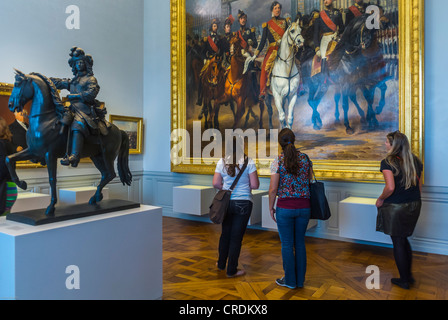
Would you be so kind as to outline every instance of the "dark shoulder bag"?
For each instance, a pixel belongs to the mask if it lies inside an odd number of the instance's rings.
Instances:
[[[210,207],[209,216],[211,221],[216,224],[221,224],[225,217],[229,205],[231,194],[242,174],[246,168],[248,163],[248,158],[246,158],[244,164],[231,186],[229,190],[219,190],[215,196]]]
[[[317,180],[314,174],[314,170],[313,169],[314,182],[310,182],[310,194],[311,212],[310,219],[324,220],[328,220],[331,216],[329,205],[326,197],[324,183]],[[312,169],[312,164],[307,154],[307,157],[311,165],[310,166]]]

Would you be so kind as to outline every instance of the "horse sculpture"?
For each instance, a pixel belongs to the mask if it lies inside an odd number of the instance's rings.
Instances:
[[[281,128],[287,127],[292,128],[294,117],[294,108],[297,98],[297,93],[300,83],[301,76],[298,68],[295,62],[295,56],[298,49],[304,44],[304,39],[301,34],[302,30],[298,22],[293,22],[283,35],[271,74],[271,83],[270,85],[275,104],[277,109]],[[267,107],[270,119],[270,126],[272,129],[272,113],[271,98],[268,96],[266,100]],[[286,118],[285,109],[286,105],[288,108]]]
[[[219,98],[215,100],[213,112],[214,116],[214,128],[219,130],[219,124],[218,119],[219,109],[222,104],[236,102],[236,111],[234,115],[234,122],[233,129],[237,128],[238,123],[244,114],[246,109],[246,105],[249,101],[249,110],[246,117],[246,126],[248,121],[249,116],[254,114],[250,108],[258,102],[257,95],[255,92],[250,74],[244,73],[245,59],[242,53],[241,39],[236,32],[230,40],[230,56],[231,54],[230,68],[225,77],[224,90]],[[259,127],[263,128],[262,117],[264,107],[260,102],[260,117],[255,119],[259,121]]]
[[[37,73],[32,73],[28,75],[16,70],[15,84],[8,103],[10,111],[22,111],[26,103],[32,99],[29,117],[29,128],[27,132],[27,140],[28,148],[6,158],[6,163],[12,179],[20,188],[26,190],[27,183],[19,179],[14,168],[17,161],[29,160],[47,165],[51,190],[51,202],[46,211],[46,215],[53,215],[57,201],[57,191],[56,187],[57,177],[57,159],[63,157],[67,150],[68,132],[60,133],[62,105],[58,92],[51,80]],[[94,204],[102,200],[102,188],[117,176],[114,169],[114,161],[118,157],[117,165],[120,179],[123,184],[130,185],[132,180],[132,175],[128,167],[129,149],[129,139],[127,134],[112,124],[107,135],[93,135],[85,140],[81,157],[90,157],[94,164],[101,173],[101,180],[94,195],[90,198],[89,203]]]

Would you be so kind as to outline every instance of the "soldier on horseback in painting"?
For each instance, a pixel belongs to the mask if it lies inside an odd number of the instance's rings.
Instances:
[[[201,71],[200,77],[203,73],[208,67],[210,62],[213,57],[218,56],[220,53],[219,43],[221,38],[218,34],[218,30],[219,24],[217,19],[214,19],[211,24],[209,30],[209,36],[204,38],[204,46],[202,54],[205,58],[204,65]],[[203,94],[202,89],[202,85],[200,82],[198,90],[198,99],[196,103],[198,106],[202,105]],[[201,119],[203,113],[202,111],[198,118]]]
[[[240,39],[243,50],[243,54],[247,59],[253,55],[252,48],[257,48],[258,44],[257,37],[256,38],[255,28],[247,28],[247,15],[243,10],[238,10],[238,20],[240,24],[240,28],[237,32]],[[257,73],[260,69],[260,68],[252,65],[249,69],[249,74],[252,81],[252,89],[257,96],[259,95],[258,88],[259,88],[257,78]]]
[[[347,26],[353,19],[362,15],[366,13],[366,11],[367,7],[371,4],[367,3],[363,3],[365,2],[362,0],[354,0],[354,5],[350,6],[345,12],[346,14],[345,25]]]
[[[76,167],[80,160],[84,140],[92,134],[107,134],[107,128],[111,125],[105,119],[106,109],[101,107],[100,102],[96,100],[100,87],[96,79],[93,74],[93,60],[91,56],[86,54],[81,48],[72,47],[70,54],[69,64],[75,77],[72,79],[65,79],[51,78],[57,89],[67,89],[70,93],[67,97],[70,103],[70,107],[65,109],[61,122],[63,126],[61,129],[61,135],[66,126],[70,126],[70,134],[71,152],[64,157],[61,161],[61,165]]]
[[[231,28],[234,21],[234,19],[232,15],[231,15],[225,20],[224,25],[224,36],[222,36],[220,40],[218,45],[222,52],[223,64],[223,66],[227,71],[229,67],[230,69],[230,41],[233,35],[232,31],[231,33]]]
[[[316,56],[321,59],[321,71],[328,79],[328,70],[327,59],[334,49],[339,39],[339,35],[343,34],[344,28],[341,12],[333,7],[333,2],[336,0],[324,0],[324,9],[320,12],[319,17],[314,23],[314,41]]]
[[[263,24],[263,31],[261,40],[254,54],[256,56],[258,56],[268,42],[268,50],[263,61],[261,69],[260,86],[260,94],[259,98],[263,101],[265,99],[266,91],[266,87],[269,86],[269,76],[273,66],[281,40],[290,23],[289,18],[287,19],[280,17],[282,6],[278,1],[274,1],[271,6],[271,10],[272,18],[267,22]]]
[[[240,24],[240,28],[237,33],[242,41],[242,45],[243,49],[247,52],[251,52],[251,47],[253,48],[257,48],[258,44],[258,43],[255,32],[255,28],[253,28],[249,29],[246,25],[247,25],[247,14],[240,10],[238,12],[238,20]]]

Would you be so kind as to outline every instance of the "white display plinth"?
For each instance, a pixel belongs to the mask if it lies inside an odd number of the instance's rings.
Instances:
[[[377,199],[371,198],[349,197],[339,202],[339,207],[338,211],[339,215],[339,236],[346,238],[390,244],[391,242],[390,236],[384,234],[384,233],[376,231],[377,208],[375,204]]]
[[[105,300],[116,299],[161,299],[162,295],[162,208],[143,205],[139,208],[104,214],[38,226],[32,226],[7,220],[2,216],[0,220],[0,299],[46,300],[79,299]]]
[[[248,223],[248,225],[253,225],[261,222],[262,218],[262,197],[268,194],[268,190],[252,190],[252,196],[253,204],[252,211],[250,219]]]
[[[276,222],[274,222],[270,215],[269,208],[269,197],[270,196],[266,195],[262,197],[262,227],[264,228],[278,230]],[[311,219],[310,218],[307,228],[307,230],[316,226],[317,224],[317,220]],[[276,202],[275,201],[274,207],[276,206]]]
[[[205,215],[209,213],[209,208],[216,193],[216,189],[212,187],[208,186],[185,185],[183,186],[178,186],[173,188],[173,211],[176,212],[200,216]]]
[[[91,186],[86,187],[79,187],[71,188],[59,189],[59,203],[64,205],[71,204],[78,204],[85,203],[89,202],[90,198],[96,193],[97,187]],[[109,199],[109,190],[106,186],[102,191],[103,196],[103,200]]]
[[[40,209],[46,208],[50,203],[51,199],[50,195],[46,194],[27,192],[18,193],[17,199],[13,206],[11,210],[12,213],[16,212],[20,212],[29,210]]]

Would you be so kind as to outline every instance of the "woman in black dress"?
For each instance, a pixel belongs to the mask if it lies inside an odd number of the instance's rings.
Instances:
[[[381,163],[381,172],[383,173],[385,184],[384,190],[377,200],[376,205],[378,209],[378,213],[376,230],[383,232],[391,236],[395,261],[401,278],[392,278],[390,282],[403,288],[408,289],[410,284],[414,283],[411,270],[412,258],[412,252],[410,244],[407,238],[412,235],[420,214],[421,204],[421,177],[423,169],[422,162],[412,153],[408,139],[403,133],[397,131],[388,134],[385,144],[388,153],[385,159]]]

